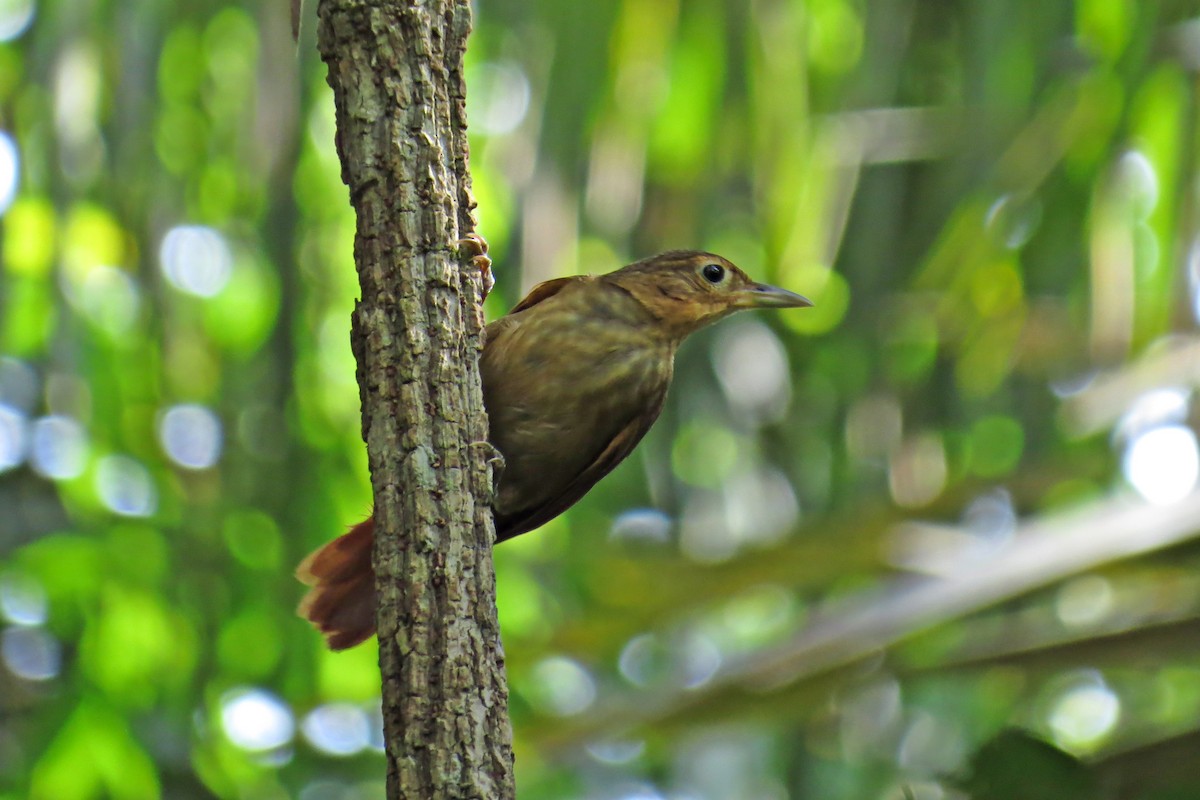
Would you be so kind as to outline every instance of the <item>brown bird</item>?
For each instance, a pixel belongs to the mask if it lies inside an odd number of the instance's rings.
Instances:
[[[486,327],[480,365],[484,402],[489,416],[491,441],[506,460],[493,504],[497,543],[541,526],[574,504],[632,451],[658,417],[672,377],[675,352],[684,338],[710,323],[742,309],[804,307],[813,304],[798,294],[750,280],[743,271],[721,256],[697,251],[671,251],[624,267],[606,275],[561,278],[538,284],[510,313]],[[373,518],[369,518],[307,557],[297,569],[297,577],[311,587],[298,610],[326,636],[328,645],[335,650],[357,645],[375,632],[375,589],[371,561]]]

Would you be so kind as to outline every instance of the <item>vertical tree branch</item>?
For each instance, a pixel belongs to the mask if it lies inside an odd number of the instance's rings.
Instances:
[[[473,230],[462,64],[471,18],[468,0],[320,0],[318,42],[335,96],[338,152],[357,218],[355,257],[363,296],[353,315],[353,338],[375,502],[375,562],[389,794],[391,798],[512,798],[511,742],[506,685],[495,608],[490,500],[491,472],[486,448],[473,446],[488,439],[478,368],[481,329],[481,275],[458,262],[455,243]]]

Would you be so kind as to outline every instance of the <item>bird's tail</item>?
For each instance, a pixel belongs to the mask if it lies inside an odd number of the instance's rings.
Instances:
[[[371,561],[374,527],[373,517],[369,517],[346,533],[307,556],[296,569],[296,577],[303,583],[312,587],[302,599],[297,610],[299,615],[310,621],[326,638],[328,646],[335,651],[345,649],[363,642],[376,632],[374,572]]]

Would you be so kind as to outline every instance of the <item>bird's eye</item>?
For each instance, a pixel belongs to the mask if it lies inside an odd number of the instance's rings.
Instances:
[[[721,282],[725,275],[725,269],[721,266],[715,263],[711,263],[704,266],[701,271],[704,278],[711,283],[716,284]]]

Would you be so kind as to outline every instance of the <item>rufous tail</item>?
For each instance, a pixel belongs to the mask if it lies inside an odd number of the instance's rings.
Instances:
[[[299,615],[307,619],[325,636],[328,646],[334,650],[342,650],[363,642],[376,632],[374,575],[371,560],[374,526],[372,516],[343,535],[308,555],[297,568],[296,577],[311,588],[302,599],[297,610]]]

